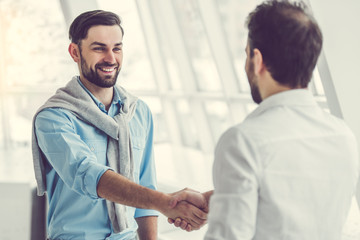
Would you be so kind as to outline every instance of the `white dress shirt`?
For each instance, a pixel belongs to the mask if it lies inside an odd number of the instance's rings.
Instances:
[[[342,228],[346,219],[359,175],[359,161],[355,137],[343,121],[322,110],[317,104],[310,92],[304,89],[282,92],[268,97],[246,118],[244,122],[231,128],[224,133],[217,144],[213,169],[214,193],[210,201],[209,224],[205,239],[230,240],[234,239],[279,240],[337,240],[341,239]]]

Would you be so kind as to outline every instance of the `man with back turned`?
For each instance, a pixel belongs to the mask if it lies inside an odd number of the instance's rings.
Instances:
[[[359,175],[359,162],[356,139],[344,121],[333,116],[320,108],[308,88],[319,55],[321,51],[323,38],[319,27],[312,15],[308,13],[304,4],[273,0],[264,2],[249,14],[246,24],[248,28],[248,42],[245,50],[247,55],[245,68],[250,86],[252,98],[259,106],[241,123],[232,127],[222,135],[216,147],[213,169],[214,192],[208,192],[203,195],[210,199],[209,208],[208,229],[205,240],[248,240],[252,239],[261,240],[339,240],[348,213]],[[176,200],[187,200],[195,203],[199,200],[198,196],[183,193],[176,196]],[[186,222],[174,222],[185,228]]]

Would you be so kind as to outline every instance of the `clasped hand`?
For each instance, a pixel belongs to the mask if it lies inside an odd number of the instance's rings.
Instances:
[[[168,222],[189,232],[193,230],[199,230],[202,226],[206,224],[208,210],[208,205],[209,199],[212,193],[212,191],[207,192],[202,194],[202,193],[195,191],[191,189],[186,188],[182,190],[171,194],[170,208],[175,209],[179,208],[182,209],[183,213],[186,216],[184,217],[180,215],[173,217],[168,216]]]

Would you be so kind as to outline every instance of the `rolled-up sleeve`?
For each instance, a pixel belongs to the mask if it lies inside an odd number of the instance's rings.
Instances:
[[[249,240],[253,238],[255,232],[257,211],[258,193],[257,165],[254,160],[256,154],[252,145],[241,132],[234,129],[230,129],[220,139],[215,152],[215,158],[213,167],[214,193],[210,200],[209,225],[207,233],[205,237],[206,240],[220,239],[227,240],[243,239]]]
[[[76,132],[71,118],[69,116],[71,113],[61,109],[45,109],[37,115],[35,122],[35,131],[39,147],[45,156],[48,162],[67,186],[81,195],[85,195],[95,199],[99,198],[97,194],[97,183],[104,172],[111,168],[99,163],[98,163],[95,155],[84,141],[80,137]]]

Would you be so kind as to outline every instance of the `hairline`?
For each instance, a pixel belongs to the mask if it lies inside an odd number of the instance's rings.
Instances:
[[[118,24],[106,25],[108,24],[95,24],[97,25],[93,25],[88,28],[86,34],[84,38],[78,40],[78,42],[76,42],[72,40],[71,42],[76,44],[80,46],[81,46],[81,41],[82,41],[88,38],[88,34],[90,29],[94,27],[101,26],[117,26],[119,27],[121,31],[122,36],[123,38],[124,34],[122,27]],[[122,45],[122,40],[121,43]]]

